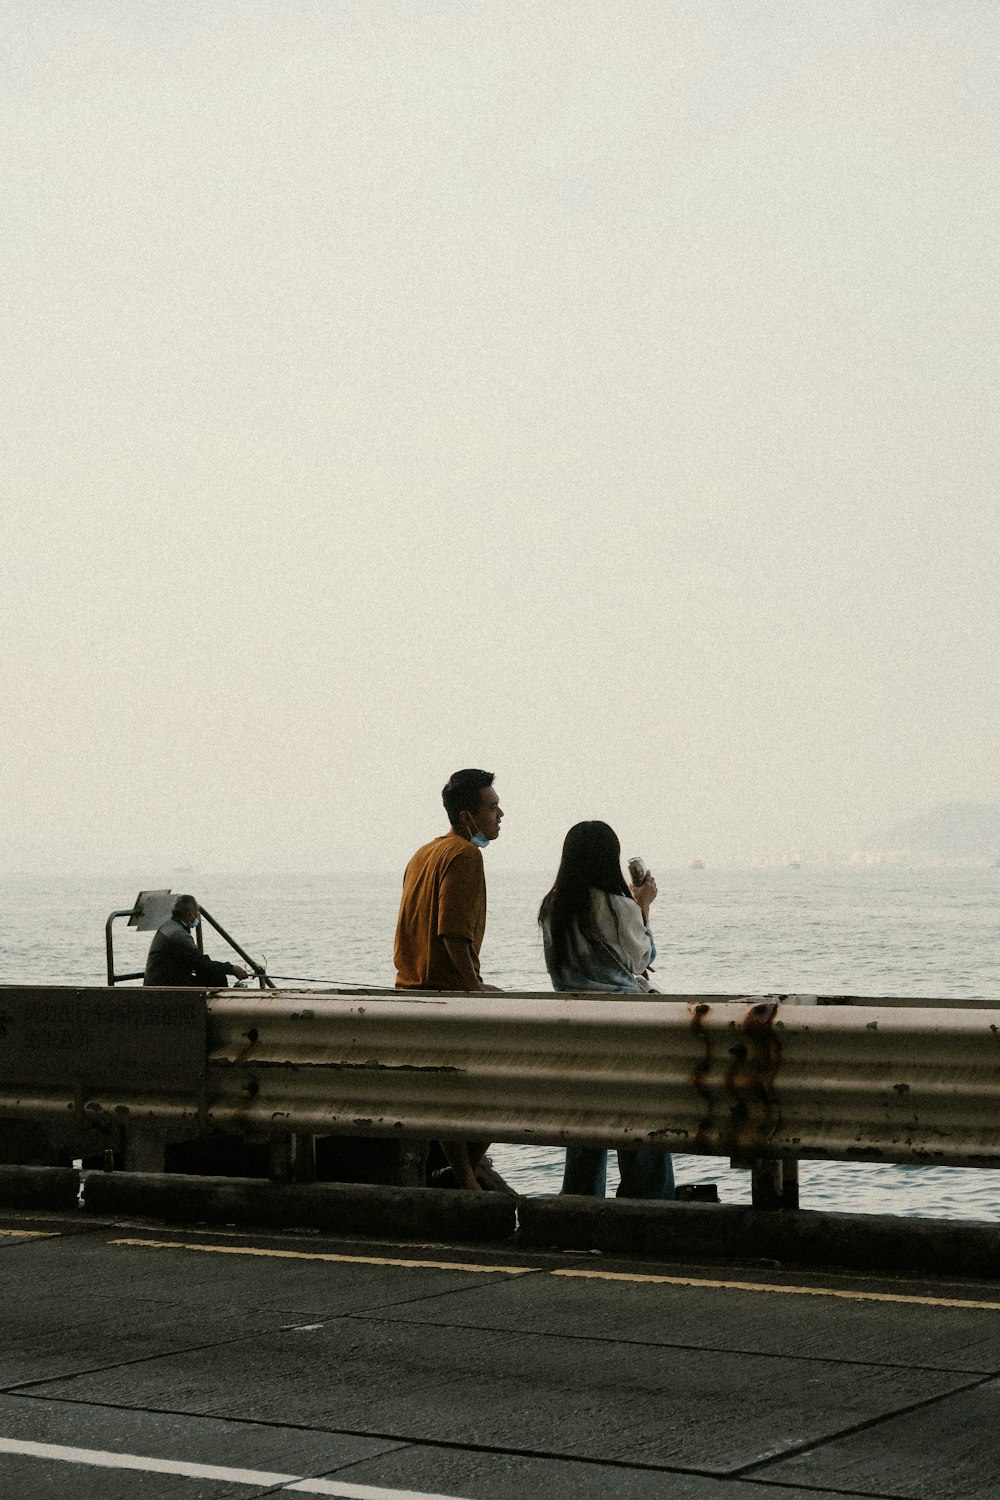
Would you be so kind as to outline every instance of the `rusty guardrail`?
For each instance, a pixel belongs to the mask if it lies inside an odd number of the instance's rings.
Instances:
[[[773,1000],[756,1002],[542,996],[387,998],[277,994],[263,1001],[229,993],[208,998],[207,1118],[217,1128],[340,1134],[461,1137],[544,1144],[660,1145],[672,1151],[754,1158],[825,1158],[972,1166],[1000,1166],[1000,1011],[785,1005]]]
[[[1000,1167],[1000,1010],[885,1004],[789,1004],[770,998],[457,995],[17,989],[0,989],[0,1122],[44,1121],[111,1142],[128,1166],[143,1165],[142,1149],[121,1150],[121,1141],[180,1139],[211,1131],[273,1142],[276,1166],[294,1136],[370,1136],[409,1139],[462,1137],[541,1144],[661,1145],[664,1149],[774,1165],[773,1198],[794,1207],[794,1162],[799,1157],[983,1167]]]

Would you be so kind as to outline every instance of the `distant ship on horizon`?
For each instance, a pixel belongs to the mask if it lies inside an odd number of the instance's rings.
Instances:
[[[699,858],[693,858],[690,862],[689,869],[694,870],[703,870],[705,867],[704,861]]]

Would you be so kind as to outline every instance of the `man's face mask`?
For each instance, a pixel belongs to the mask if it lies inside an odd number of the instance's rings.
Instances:
[[[488,847],[490,841],[486,836],[479,831],[470,815],[470,822],[472,820],[475,831],[471,834],[471,842],[477,847],[481,849]]]

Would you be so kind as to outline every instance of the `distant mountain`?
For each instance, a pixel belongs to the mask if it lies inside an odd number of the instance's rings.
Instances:
[[[1000,860],[1000,803],[951,803],[940,805],[927,813],[912,817],[872,835],[867,842],[869,848],[888,851],[905,851],[920,859],[986,861]]]

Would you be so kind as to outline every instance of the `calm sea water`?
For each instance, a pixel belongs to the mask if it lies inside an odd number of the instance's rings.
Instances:
[[[683,871],[658,875],[660,895],[652,914],[658,943],[657,982],[666,994],[804,993],[987,999],[1000,1006],[1000,870],[872,870]],[[174,878],[174,890],[191,887],[221,924],[276,977],[317,984],[392,985],[391,952],[399,883],[390,877],[362,888],[353,876],[235,877],[185,875]],[[9,877],[0,881],[6,915],[0,953],[6,982],[105,984],[104,924],[110,910],[130,907],[143,879],[46,880]],[[802,1162],[800,1170],[802,1207],[1000,1221],[1000,1172]],[[534,916],[550,875],[519,873],[488,868],[490,910],[482,960],[485,978],[508,989],[549,989]],[[497,1167],[520,1191],[539,1193],[558,1190],[563,1154],[555,1149],[497,1145],[490,1152]],[[749,1202],[749,1178],[717,1158],[677,1156],[674,1164],[678,1182],[717,1181],[723,1202]],[[149,937],[115,923],[117,972],[142,968]],[[222,957],[224,944],[208,930],[206,948]],[[609,1165],[609,1193],[616,1187],[613,1152]]]

